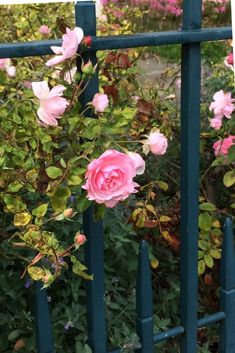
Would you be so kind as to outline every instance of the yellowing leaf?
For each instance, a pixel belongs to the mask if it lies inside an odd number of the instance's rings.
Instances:
[[[160,215],[159,221],[162,222],[168,222],[172,219],[170,217],[163,215],[161,217]]]
[[[47,202],[46,204],[43,204],[38,207],[34,209],[33,208],[32,214],[37,217],[40,218],[44,217],[45,213],[46,214],[48,206]]]
[[[21,227],[25,226],[29,223],[31,219],[31,215],[29,213],[25,212],[21,213],[19,213],[15,214],[14,219],[14,225],[17,227]]]
[[[155,259],[151,260],[151,267],[154,269],[158,268],[159,264],[159,263],[158,259]]]
[[[45,270],[39,267],[35,266],[31,267],[28,268],[28,273],[30,277],[34,280],[38,281],[42,279],[45,275]]]
[[[60,168],[52,166],[51,166],[47,168],[46,167],[46,172],[49,178],[56,179],[58,177],[62,176],[63,174],[62,170]]]
[[[231,171],[227,172],[224,176],[223,181],[225,186],[228,187],[232,186],[235,182],[235,173],[234,171]]]

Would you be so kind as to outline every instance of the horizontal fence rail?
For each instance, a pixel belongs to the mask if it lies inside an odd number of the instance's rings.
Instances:
[[[129,48],[149,46],[156,46],[174,44],[179,44],[201,42],[231,39],[232,37],[232,31],[231,27],[222,27],[220,28],[216,28],[196,30],[187,31],[183,30],[178,31],[152,32],[129,35],[92,37],[92,47],[86,51],[93,51],[115,49]],[[0,58],[12,58],[32,56],[39,56],[53,54],[50,48],[52,46],[56,46],[61,45],[61,40],[44,40],[40,41],[34,41],[15,43],[0,43]]]

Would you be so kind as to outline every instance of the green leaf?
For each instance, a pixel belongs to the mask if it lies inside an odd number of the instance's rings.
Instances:
[[[85,193],[83,193],[77,200],[77,205],[78,211],[82,213],[83,212],[91,205],[91,200],[90,202],[87,198],[87,194]]]
[[[200,203],[199,209],[203,211],[215,211],[216,209],[215,205],[211,203],[206,202],[201,204]]]
[[[159,187],[161,189],[166,192],[168,189],[169,188],[167,183],[162,181],[157,181],[156,183]]]
[[[52,166],[51,166],[47,168],[46,167],[46,172],[49,178],[53,179],[57,179],[55,178],[62,176],[63,174],[62,170],[60,168]]]
[[[204,256],[204,260],[207,267],[212,268],[213,268],[214,263],[213,259],[211,255],[208,254]]]
[[[200,275],[204,273],[205,271],[205,264],[204,260],[200,260],[198,263],[198,274]]]
[[[220,259],[221,257],[221,250],[219,249],[212,249],[211,251],[210,249],[210,254],[212,258],[216,259]]]
[[[46,213],[48,208],[48,204],[46,203],[47,204],[43,204],[36,208],[32,210],[32,214],[37,217],[40,218],[44,217],[44,216]]]
[[[82,180],[82,178],[78,175],[70,175],[68,179],[68,185],[77,185],[81,184]]]
[[[8,185],[8,189],[6,190],[9,192],[15,193],[19,191],[23,186],[20,182],[16,181],[13,182]]]
[[[228,172],[224,175],[223,182],[226,187],[228,187],[232,186],[235,182],[235,173],[234,171],[230,171]]]
[[[57,187],[52,197],[51,198],[51,202],[52,208],[56,211],[60,212],[64,210],[66,208],[68,199],[71,195],[71,192],[69,188],[60,186],[58,187]]]
[[[8,336],[8,341],[13,341],[17,339],[18,337],[24,333],[25,333],[25,331],[21,329],[16,329],[12,331],[11,331],[9,335]]]
[[[208,248],[209,246],[207,241],[203,240],[199,240],[199,248],[205,251],[209,249]]]
[[[203,230],[207,231],[211,230],[212,223],[212,219],[210,215],[206,212],[204,212],[199,215],[199,228]]]

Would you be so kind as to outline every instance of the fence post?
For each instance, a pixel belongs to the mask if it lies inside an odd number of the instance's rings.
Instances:
[[[86,282],[87,302],[88,337],[88,342],[94,353],[106,353],[106,335],[105,312],[104,270],[104,258],[103,235],[103,226],[102,222],[95,222],[93,216],[93,206],[84,212],[83,220],[84,232],[88,239],[85,245],[85,262],[88,268],[88,272],[94,275],[94,280]],[[76,25],[80,27],[84,30],[84,34],[94,36],[96,35],[96,25],[95,2],[91,1],[82,1],[75,4]],[[99,92],[98,78],[98,74],[96,73],[89,83],[86,89],[80,97],[81,104],[85,107],[86,104],[91,101],[95,93]],[[83,53],[83,59],[85,63],[89,60],[91,60],[94,66],[97,63],[95,51],[89,51],[89,53]],[[86,110],[86,114],[90,114],[90,111]]]
[[[180,314],[181,324],[184,328],[184,333],[181,340],[181,353],[196,353],[197,349],[197,303],[198,281],[197,265],[198,249],[198,213],[199,181],[199,151],[200,129],[200,86],[201,66],[200,43],[188,43],[182,45],[181,68],[182,79],[181,92],[181,192],[180,241],[181,239],[180,252]],[[183,0],[183,31],[187,31],[201,28],[201,14],[202,0]]]
[[[53,353],[53,341],[52,332],[51,321],[48,302],[47,297],[47,293],[45,289],[42,289],[42,283],[36,280],[34,288],[35,293],[34,314],[35,329],[36,339],[37,353]]]
[[[153,353],[154,346],[153,343],[153,317],[152,319],[153,311],[153,305],[152,286],[150,265],[149,264],[148,247],[146,242],[142,241],[139,248],[138,269],[137,277],[136,294],[136,300],[137,322],[137,333],[140,339],[141,347],[138,351],[140,353]]]
[[[228,217],[225,222],[224,229],[224,236],[222,249],[221,268],[221,282],[220,301],[221,311],[225,311],[225,319],[221,322],[220,327],[220,338],[219,353],[235,353],[235,254],[234,249],[233,226],[232,222]]]

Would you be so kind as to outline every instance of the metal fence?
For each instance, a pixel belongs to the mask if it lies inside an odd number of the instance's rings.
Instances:
[[[197,353],[197,329],[220,322],[220,336],[219,353],[235,353],[235,257],[233,239],[232,223],[228,218],[225,223],[221,265],[221,278],[220,311],[198,320],[197,315],[197,306],[198,278],[197,272],[198,238],[199,148],[200,118],[200,75],[201,59],[200,46],[201,42],[231,38],[231,28],[225,28],[201,29],[201,0],[184,0],[183,9],[183,24],[182,29],[178,31],[156,32],[117,36],[96,37],[96,27],[95,4],[91,1],[84,1],[75,3],[75,17],[76,25],[82,27],[86,35],[92,35],[92,45],[83,56],[85,60],[91,59],[95,63],[97,50],[117,49],[146,46],[154,46],[170,44],[181,44],[182,48],[181,69],[182,85],[181,92],[181,200],[180,233],[181,244],[180,257],[180,325],[164,332],[153,333],[152,306],[152,288],[147,245],[144,241],[140,245],[136,297],[137,333],[140,339],[139,353],[152,353],[156,343],[181,335],[181,353]],[[84,213],[84,231],[89,240],[85,246],[85,259],[89,272],[94,274],[94,280],[86,283],[87,298],[88,342],[92,349],[93,353],[104,353],[108,351],[107,346],[105,316],[104,281],[103,228],[101,222],[95,223],[92,216],[92,210],[90,209]],[[36,284],[36,290],[35,321],[36,325],[37,353],[53,353],[53,341],[48,304],[45,290],[40,290],[40,284]],[[21,43],[0,44],[0,58],[23,57],[52,54],[50,46],[62,44],[60,40],[49,40]],[[98,89],[98,76],[95,76],[83,94],[82,101],[84,105],[91,100]],[[113,349],[111,353],[119,353],[122,349]]]

